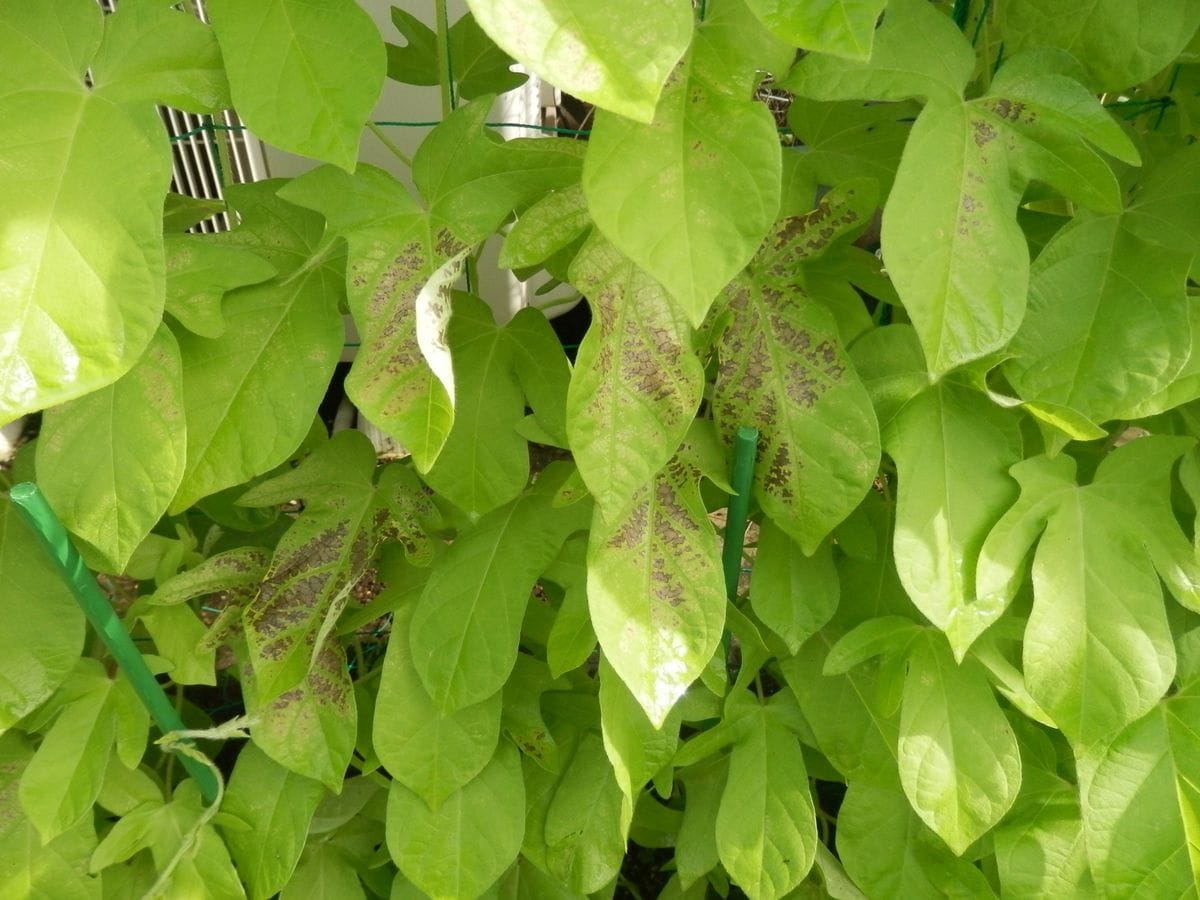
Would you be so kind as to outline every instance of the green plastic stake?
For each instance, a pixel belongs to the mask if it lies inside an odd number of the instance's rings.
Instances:
[[[731,497],[728,507],[723,552],[723,567],[728,600],[732,601],[736,599],[753,478],[759,433],[757,429],[747,426],[740,426],[737,431],[734,440],[734,455],[731,476],[731,485],[735,492]]]
[[[132,641],[108,600],[101,591],[93,575],[86,567],[66,531],[37,486],[29,481],[14,485],[10,492],[10,499],[59,569],[85,614],[130,681],[135,691],[162,733],[184,730],[184,724]],[[218,785],[215,773],[198,760],[181,753],[180,759],[187,772],[194,778],[205,801],[212,804],[218,796]]]

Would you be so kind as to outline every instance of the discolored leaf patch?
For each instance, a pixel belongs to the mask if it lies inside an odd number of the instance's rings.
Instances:
[[[351,430],[338,433],[297,468],[250,490],[240,501],[248,505],[267,505],[301,497],[306,502],[304,511],[278,542],[268,572],[242,619],[254,668],[260,702],[269,702],[298,684],[322,651],[326,637],[347,601],[351,587],[361,578],[384,542],[420,530],[416,522],[395,522],[387,490],[419,490],[414,477],[379,489],[372,480],[375,468],[375,450],[363,433]]]
[[[333,167],[321,167],[292,182],[284,192],[287,197],[326,216],[328,233],[343,236],[349,245],[351,259],[346,272],[347,299],[362,345],[345,383],[349,398],[381,429],[398,439],[412,454],[419,468],[427,471],[439,454],[453,423],[454,381],[445,335],[450,313],[450,291],[469,247],[444,228],[433,228],[427,215],[397,180],[382,170],[362,164],[352,176]]]
[[[594,321],[581,344],[568,395],[568,437],[582,476],[606,520],[613,520],[636,494],[675,453],[686,434],[701,401],[704,378],[702,365],[690,350],[692,330],[685,317],[674,308],[660,284],[648,276],[603,237],[593,233],[580,252],[570,272],[574,284],[587,295]]]
[[[698,494],[698,473],[675,460],[638,491],[622,515],[610,523],[595,517],[588,553],[588,602],[595,631],[607,659],[656,727],[661,727],[673,705],[700,673],[715,652],[724,628],[725,596],[715,532]]]
[[[768,515],[797,540],[806,554],[811,554],[820,542],[860,501],[873,480],[879,457],[878,428],[868,394],[845,354],[832,315],[798,288],[782,282],[790,267],[774,273],[770,264],[791,253],[768,241],[766,269],[756,263],[726,290],[724,302],[733,319],[717,344],[720,361],[713,401],[714,417],[722,437],[729,442],[739,426],[755,426],[760,433],[754,492]],[[807,241],[802,222],[786,225],[791,241]]]

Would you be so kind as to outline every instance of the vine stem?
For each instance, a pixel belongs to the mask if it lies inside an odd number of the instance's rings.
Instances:
[[[413,163],[412,158],[403,152],[396,143],[392,141],[380,127],[372,122],[368,122],[367,127],[384,146],[406,166],[411,170]]]
[[[441,97],[442,117],[446,119],[455,109],[453,78],[450,56],[447,0],[435,0],[435,8],[437,51]]]

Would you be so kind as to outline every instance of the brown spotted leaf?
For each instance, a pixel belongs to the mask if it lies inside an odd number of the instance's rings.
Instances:
[[[872,180],[860,178],[844,182],[823,195],[815,208],[806,213],[781,219],[766,236],[753,261],[754,271],[760,280],[781,284],[794,283],[798,277],[797,266],[822,257],[842,239],[858,234],[868,226],[875,211],[878,191]]]
[[[675,459],[650,482],[639,489],[623,516],[607,525],[596,515],[589,546],[587,593],[592,622],[604,654],[656,728],[661,727],[673,705],[699,675],[716,650],[723,632],[726,600],[715,532],[700,498],[696,472]]]
[[[914,125],[881,220],[884,264],[919,335],[930,373],[938,377],[953,368],[1003,348],[1014,335],[1024,314],[1029,276],[1029,250],[1015,215],[1024,185],[1011,171],[1016,140],[1001,120],[985,110],[955,101],[928,105]]]
[[[720,364],[713,403],[714,415],[720,433],[729,442],[739,426],[754,426],[761,432],[754,491],[766,514],[800,543],[803,552],[811,556],[823,538],[856,507],[871,486],[880,456],[878,427],[869,396],[842,347],[834,319],[826,309],[798,288],[786,288],[756,264],[728,288],[725,303],[734,316],[718,345]]]
[[[232,590],[239,591],[250,585],[256,585],[266,573],[270,559],[270,552],[262,547],[242,546],[212,556],[193,568],[173,576],[159,587],[150,600],[153,605],[177,605],[206,594]]]
[[[254,690],[256,683],[253,676],[249,680],[252,688],[249,712],[255,722],[252,728],[252,739],[266,754],[289,770],[321,782],[335,792],[340,792],[352,754],[357,730],[357,707],[343,649],[337,642],[328,642],[317,657],[313,667],[298,684],[266,703]]]
[[[352,176],[332,166],[321,167],[292,182],[283,193],[294,202],[325,214],[328,232],[345,237],[351,251],[347,271],[347,299],[362,345],[345,383],[349,397],[377,426],[400,441],[411,453],[422,472],[434,463],[453,425],[454,380],[444,333],[449,319],[449,294],[469,247],[444,227],[436,227],[398,181],[382,170],[361,164]]]
[[[384,541],[400,536],[400,527],[393,521],[388,497],[371,482],[375,467],[375,450],[361,431],[341,431],[292,471],[249,490],[240,501],[247,505],[268,505],[302,497],[306,508],[277,544],[268,573],[243,618],[250,655],[255,668],[258,695],[261,702],[269,702],[300,683],[319,654],[326,635],[345,605],[353,585],[363,575]]]
[[[574,284],[587,295],[595,321],[581,344],[568,395],[568,437],[582,476],[605,518],[613,522],[634,496],[676,452],[696,414],[704,387],[703,367],[691,350],[691,327],[661,286],[599,234],[595,232],[579,253],[570,273]]]

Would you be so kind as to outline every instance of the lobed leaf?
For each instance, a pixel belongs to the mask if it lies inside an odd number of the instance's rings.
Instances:
[[[946,633],[956,658],[960,661],[973,640],[1000,616],[1006,604],[977,598],[975,588],[976,561],[988,533],[1016,497],[1015,485],[1006,472],[1022,458],[1022,442],[1018,419],[977,392],[944,381],[928,389],[903,406],[884,433],[884,448],[897,465],[898,493],[894,547],[897,572],[909,596],[927,618]]]

